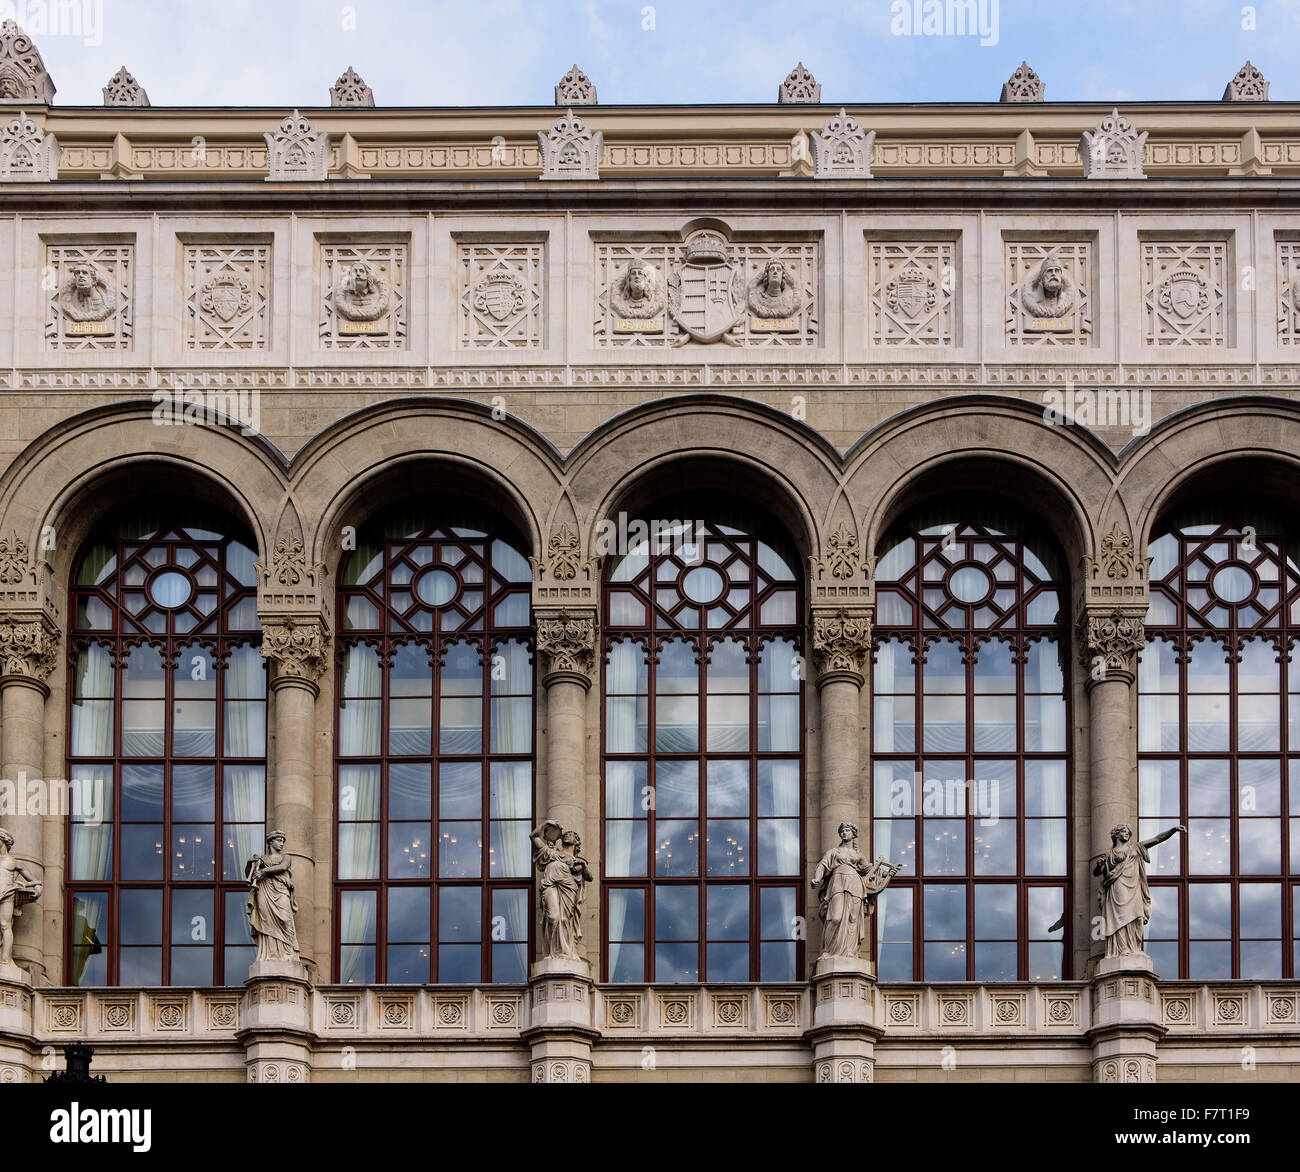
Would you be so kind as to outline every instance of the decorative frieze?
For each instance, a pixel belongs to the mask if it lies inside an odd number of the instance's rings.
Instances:
[[[267,151],[268,181],[323,181],[327,179],[331,153],[329,136],[318,130],[296,110],[283,120],[275,131],[263,133]]]
[[[538,146],[542,164],[541,179],[597,179],[603,147],[603,134],[599,131],[592,131],[571,109],[567,109],[548,132],[538,132]]]
[[[1138,133],[1131,122],[1115,108],[1111,115],[1104,117],[1093,131],[1083,133],[1079,143],[1079,152],[1085,179],[1123,179],[1144,178],[1144,149],[1148,132]]]
[[[43,132],[38,124],[23,111],[0,129],[0,181],[47,182],[57,178],[60,158],[60,148],[54,135]]]
[[[186,278],[186,344],[191,350],[267,350],[271,326],[270,245],[265,243],[185,245],[184,262]]]
[[[780,85],[778,93],[778,103],[783,104],[813,104],[821,102],[821,87],[809,70],[800,61]]]
[[[1268,101],[1269,84],[1260,71],[1248,60],[1226,86],[1222,100],[1236,102]]]
[[[54,350],[129,349],[132,343],[134,324],[133,272],[134,268],[134,244],[51,244],[47,246],[45,276],[50,289],[46,299],[45,334],[47,348]]]
[[[1226,241],[1186,241],[1145,240],[1142,245],[1143,281],[1144,344],[1155,347],[1220,347],[1232,344],[1227,332],[1228,245]]]
[[[407,345],[407,245],[403,243],[377,244],[324,244],[320,246],[321,268],[321,297],[318,332],[322,346],[327,349],[401,349]]]
[[[677,347],[691,342],[753,347],[813,346],[818,343],[817,293],[820,250],[818,243],[734,240],[724,224],[713,222],[689,232],[679,241],[596,243],[596,297],[595,342],[598,347]]]
[[[957,344],[954,292],[956,286],[955,241],[871,241],[869,256],[869,293],[872,344],[878,346],[929,346],[950,347]]]
[[[1093,248],[1090,242],[1037,242],[1009,240],[1005,244],[1008,299],[1005,337],[1008,345],[1029,346],[1090,345],[1094,342],[1091,265]]]
[[[376,106],[373,91],[350,65],[330,89],[330,107],[335,108],[345,107],[370,108]]]
[[[555,673],[574,673],[589,676],[593,668],[596,645],[597,622],[594,615],[568,611],[548,612],[542,611],[536,617],[536,648],[544,666],[544,675]]]
[[[554,105],[562,107],[567,107],[597,104],[596,87],[575,63],[554,88]]]
[[[814,176],[818,178],[849,178],[864,179],[872,177],[871,165],[876,136],[875,131],[866,132],[855,118],[842,107],[839,113],[831,119],[821,131],[812,133],[810,146]]]
[[[35,45],[25,32],[10,18],[0,23],[0,103],[27,103],[46,105],[52,103],[56,88]]]
[[[1045,86],[1035,71],[1024,60],[1003,85],[1000,97],[1001,103],[1041,102],[1045,100]]]
[[[460,342],[463,348],[541,348],[544,344],[544,312],[545,245],[541,243],[462,243],[458,245],[460,281]]]

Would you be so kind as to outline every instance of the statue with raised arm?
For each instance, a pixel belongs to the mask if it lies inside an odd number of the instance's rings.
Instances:
[[[12,854],[15,839],[8,830],[0,829],[0,971],[13,968],[14,918],[23,904],[34,901],[40,896],[42,887]]]
[[[1098,897],[1106,942],[1106,958],[1144,954],[1144,929],[1150,918],[1151,898],[1146,872],[1150,859],[1149,850],[1178,833],[1187,833],[1184,825],[1175,826],[1145,841],[1135,840],[1132,827],[1122,823],[1111,830],[1112,849],[1095,858],[1093,873],[1102,879]]]
[[[817,865],[811,886],[820,892],[820,918],[823,925],[823,941],[822,958],[839,957],[857,959],[865,936],[867,920],[874,910],[877,895],[884,889],[901,867],[882,858],[872,863],[857,849],[858,828],[852,823],[841,823],[838,829],[840,843],[826,852]]]
[[[581,939],[581,916],[586,884],[594,879],[587,863],[581,856],[581,838],[576,831],[564,830],[557,821],[547,820],[531,832],[535,863],[541,874],[539,893],[542,912],[542,956],[546,959],[580,960],[578,945]]]
[[[273,831],[266,836],[266,854],[255,854],[247,860],[245,875],[251,889],[245,907],[257,950],[256,961],[299,961],[299,953],[294,914],[298,910],[294,894],[290,858],[284,851],[286,836],[281,831]]]

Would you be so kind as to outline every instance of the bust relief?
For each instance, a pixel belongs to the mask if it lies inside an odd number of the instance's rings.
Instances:
[[[1074,309],[1076,298],[1076,285],[1066,272],[1062,263],[1055,253],[1049,253],[1021,286],[1019,296],[1022,307],[1029,316],[1036,318],[1058,319],[1068,316]]]
[[[65,317],[74,322],[105,321],[115,310],[115,289],[110,279],[98,266],[87,260],[78,260],[71,265],[70,276],[61,289],[59,295],[59,303]]]
[[[654,266],[639,258],[634,258],[616,279],[609,293],[611,307],[620,318],[642,319],[656,316],[663,311],[665,304],[664,287]]]
[[[339,316],[351,321],[375,321],[387,311],[389,303],[389,287],[381,273],[364,261],[358,261],[345,269],[345,276],[334,288],[334,305]]]
[[[751,280],[748,290],[748,306],[756,316],[764,318],[788,318],[795,314],[799,307],[799,293],[793,276],[785,265],[777,260],[769,260],[760,272]]]

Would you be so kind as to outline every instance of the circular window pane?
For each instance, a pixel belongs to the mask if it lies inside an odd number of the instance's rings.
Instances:
[[[971,604],[983,600],[989,593],[991,581],[986,571],[978,566],[964,565],[954,572],[949,581],[949,590],[954,597],[964,603]]]
[[[421,576],[416,586],[416,592],[419,598],[429,606],[440,607],[451,601],[457,593],[457,581],[452,574],[442,569],[435,569]]]
[[[158,606],[169,609],[179,607],[188,601],[192,592],[191,582],[187,576],[175,570],[168,569],[153,578],[149,586],[149,592],[152,599]]]
[[[722,594],[725,583],[721,574],[709,566],[693,568],[683,578],[682,589],[689,599],[698,604],[706,604],[714,601]]]
[[[1240,603],[1250,596],[1254,587],[1253,575],[1243,566],[1235,564],[1228,564],[1219,568],[1215,573],[1212,580],[1212,587],[1215,594],[1222,601],[1231,604]]]

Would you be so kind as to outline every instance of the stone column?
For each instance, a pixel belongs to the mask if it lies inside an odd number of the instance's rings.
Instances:
[[[50,691],[45,682],[57,662],[59,644],[58,625],[49,610],[0,614],[0,731],[3,737],[1,777],[12,784],[13,807],[0,820],[15,840],[11,853],[36,883],[45,883],[44,823],[50,800],[43,763],[45,703]],[[25,915],[15,908],[15,963],[41,985],[46,972],[40,904],[29,904]],[[62,890],[48,891],[45,902],[61,899]],[[11,972],[12,979],[27,979]]]
[[[314,810],[315,773],[314,768],[315,706],[319,690],[316,682],[325,668],[328,652],[328,635],[321,619],[263,619],[262,653],[274,666],[269,686],[275,742],[274,766],[268,808],[268,830],[283,831],[292,850],[295,891],[299,908],[297,920],[301,955],[305,963],[312,966],[316,954]]]
[[[1111,828],[1123,822],[1138,830],[1137,743],[1132,717],[1137,658],[1145,644],[1144,620],[1148,602],[1147,559],[1136,559],[1132,539],[1118,523],[1102,539],[1097,557],[1084,557],[1085,599],[1079,626],[1080,647],[1089,701],[1090,852],[1093,858],[1111,848]],[[1160,1000],[1152,961],[1144,954],[1114,957],[1097,956],[1091,980],[1092,1025],[1087,1034],[1092,1047],[1093,1079],[1097,1082],[1155,1082],[1158,1042],[1165,1032],[1160,1020]],[[1099,880],[1092,875],[1091,858],[1080,877],[1088,894],[1094,898]]]
[[[870,814],[870,787],[864,779],[859,748],[863,737],[862,692],[870,650],[872,614],[868,608],[813,609],[811,642],[820,710],[820,841],[822,853],[839,843],[838,827],[846,821],[859,827],[863,842],[868,838],[861,821]],[[821,955],[816,962],[812,980],[813,1024],[807,1035],[813,1048],[814,1078],[818,1083],[864,1083],[874,1081],[874,1045],[884,1031],[875,1022],[875,966],[865,958]]]
[[[589,838],[586,759],[588,699],[596,656],[597,621],[595,609],[573,607],[560,610],[539,610],[536,616],[536,648],[545,700],[546,754],[546,817]],[[591,1079],[591,1046],[600,1034],[593,1024],[594,998],[593,970],[599,963],[599,941],[591,938],[599,904],[598,890],[593,883],[587,892],[586,955],[592,961],[542,957],[532,967],[530,976],[531,1026],[522,1036],[530,1045],[533,1083],[589,1083]],[[589,858],[592,852],[584,848],[582,855]]]

